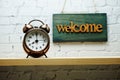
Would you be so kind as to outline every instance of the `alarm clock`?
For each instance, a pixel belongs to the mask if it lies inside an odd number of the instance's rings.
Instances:
[[[44,55],[47,59],[46,53],[49,49],[50,45],[50,39],[48,34],[50,30],[50,29],[47,24],[44,24],[43,21],[39,20],[34,19],[36,20],[31,20],[27,25],[26,23],[24,27],[23,28],[23,33],[25,33],[23,40],[23,47],[24,51],[28,54],[27,57],[28,58],[30,56],[36,58],[43,56]],[[38,26],[36,26],[32,25],[33,22],[38,22],[42,24]]]

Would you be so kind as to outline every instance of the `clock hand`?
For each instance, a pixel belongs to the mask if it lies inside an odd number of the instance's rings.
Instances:
[[[35,43],[38,43],[38,33],[36,31],[36,38]]]
[[[44,41],[42,40],[37,40],[40,41]]]
[[[35,42],[32,42],[33,45]]]
[[[46,42],[43,40],[38,40],[38,42]]]
[[[38,35],[36,31],[36,40],[38,40]]]

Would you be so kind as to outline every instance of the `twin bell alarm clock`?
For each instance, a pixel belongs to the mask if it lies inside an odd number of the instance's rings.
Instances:
[[[23,33],[25,33],[23,40],[23,47],[24,51],[28,54],[27,57],[28,58],[30,56],[36,58],[43,56],[44,55],[47,59],[46,53],[48,50],[50,46],[50,39],[48,34],[50,31],[50,29],[47,24],[44,24],[43,21],[39,20],[34,19],[36,20],[31,20],[27,25],[26,23],[24,27],[23,28]],[[36,25],[31,24],[35,22],[40,23],[40,25],[34,26]]]

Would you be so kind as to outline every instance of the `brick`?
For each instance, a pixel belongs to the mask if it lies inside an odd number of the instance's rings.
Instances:
[[[45,9],[48,9],[49,11],[50,7],[49,6],[53,7],[50,11],[54,9],[58,9],[56,8],[59,7],[59,0],[55,0],[51,1],[47,0],[47,6],[43,6],[47,8]],[[53,6],[53,4],[54,4],[54,5]]]
[[[48,0],[38,0],[37,3],[37,7],[39,7],[43,8],[48,6]],[[42,2],[44,4],[39,4]]]
[[[105,50],[101,51],[81,51],[79,54],[80,57],[78,58],[87,58],[85,57],[90,58],[102,58],[113,57],[118,57],[119,55],[119,52],[112,52],[111,50],[111,52],[105,48]],[[107,46],[107,45],[106,44],[106,46]],[[109,54],[108,55],[108,53],[109,53]],[[113,55],[113,53],[114,53],[114,54]],[[117,55],[118,55],[118,56],[117,56]]]
[[[120,40],[120,36],[119,38],[120,34],[117,34],[117,40],[119,43]]]
[[[69,73],[68,77],[73,80],[87,80],[88,79],[88,75],[89,75],[88,71],[73,71],[69,72]]]
[[[61,51],[64,52],[70,52],[80,50],[84,49],[83,48],[83,44],[78,42],[79,43],[72,43],[71,41],[71,44],[67,43],[65,44],[67,45],[60,43],[62,44],[58,44],[61,46]],[[68,47],[69,45],[69,49]],[[82,46],[79,46],[80,45]]]
[[[109,69],[111,70],[115,70],[119,72],[120,72],[120,65],[111,65]]]
[[[10,36],[6,34],[2,35],[0,33],[1,38],[0,36],[0,44],[9,44],[10,40]]]
[[[109,34],[110,36],[108,38],[109,43],[110,42],[114,42],[119,41],[118,37],[119,38],[118,36],[120,35],[114,34]]]
[[[120,56],[120,55],[119,55],[116,53],[115,55],[115,51],[116,52],[120,52],[120,48],[119,50],[120,46],[120,45],[117,44],[120,44],[120,42],[112,42],[111,44],[110,42],[106,48],[106,51],[113,52],[114,53],[113,55]]]
[[[120,71],[118,72],[117,72],[116,76],[117,74],[117,79],[120,80]]]
[[[82,5],[82,6],[90,8],[90,7],[94,7],[94,6],[93,2],[94,4],[93,0],[83,0],[85,1],[81,0],[79,1],[82,1],[78,4],[80,4],[79,7]]]
[[[15,79],[19,79],[19,75],[18,72],[10,72],[8,76],[8,79],[11,80]]]
[[[30,80],[31,76],[31,72],[19,72],[13,71],[15,72],[9,72],[8,79],[6,80],[15,80],[13,79],[22,80],[20,79]]]
[[[9,19],[10,25],[13,25],[20,24],[19,21],[21,18],[22,17],[10,16]]]
[[[9,72],[0,72],[0,80],[6,80]]]
[[[1,56],[0,57],[1,59],[8,59],[9,58],[9,59],[15,59],[15,58],[25,58],[21,55],[22,57],[19,57],[17,55],[20,55],[16,53],[13,53],[12,51],[11,52],[9,50],[6,50],[7,51],[1,52]],[[6,55],[6,54],[8,54]],[[16,57],[17,56],[17,57]]]
[[[10,43],[22,43],[23,39],[23,34],[12,34],[8,37],[10,37]]]
[[[117,5],[117,1],[120,1],[118,0],[106,0],[107,5],[110,6],[116,6]]]
[[[13,67],[11,66],[0,66],[0,72],[6,72],[13,71]]]
[[[48,20],[48,17],[43,15],[44,16],[38,15],[40,16],[17,16],[17,17],[15,16],[9,17],[10,21],[9,19],[11,25],[20,25],[21,28],[23,28],[25,24],[26,24],[30,23],[28,22],[34,19],[39,19],[48,24],[49,23],[44,21]],[[50,18],[49,22],[51,20]]]
[[[36,71],[32,72],[31,80],[45,80],[46,72],[42,71],[36,72],[38,71],[34,72]]]
[[[45,76],[44,77],[45,80],[53,80],[57,77],[56,76],[54,71],[49,71],[51,72],[46,72]],[[62,77],[63,77],[63,76],[62,75]]]
[[[53,1],[47,1],[47,3],[43,4],[44,5],[38,4],[38,7],[42,9],[41,15],[47,15],[52,16],[52,14],[56,13],[60,13],[62,9],[63,5],[63,0],[61,4],[61,1],[55,0],[51,0]],[[51,8],[52,6],[54,8]],[[51,7],[49,7],[50,5]],[[54,5],[53,6],[53,4],[54,4]],[[67,4],[66,5],[67,7]],[[40,5],[40,6],[39,7],[39,5]],[[46,5],[48,6],[45,6]],[[45,7],[42,7],[43,6]]]
[[[15,30],[15,28],[16,30],[15,25],[0,25],[0,32],[1,34],[0,35],[4,35],[2,36],[8,35],[8,37],[10,33],[11,35]]]
[[[99,7],[107,5],[106,4],[106,0],[94,0],[94,2],[92,2],[96,5],[95,6]]]
[[[35,67],[33,66],[27,66],[29,67],[25,66],[20,66],[16,67],[15,65],[14,70],[14,71],[21,72],[31,72],[35,70]]]
[[[96,7],[96,12],[101,13],[107,13],[107,15],[112,15],[112,7],[110,6],[105,6],[103,7]]]
[[[120,27],[119,29],[120,24],[111,24],[113,25],[108,25],[108,27],[111,35],[112,34],[120,34]]]
[[[61,67],[57,69],[60,70],[66,71],[77,70],[82,70],[86,69],[86,66],[81,66],[73,65],[75,66],[71,65],[71,66],[64,65],[62,66],[58,66]]]
[[[87,51],[101,51],[105,49],[105,43],[103,42],[104,43],[93,42],[95,43],[91,42],[85,42],[83,48],[84,46],[84,50]],[[92,47],[91,48],[91,46],[92,46]]]
[[[83,65],[79,66],[75,66],[74,65],[73,70],[78,71],[87,71],[92,70],[90,71],[95,70],[97,70],[99,66],[97,65]]]
[[[14,8],[10,7],[8,8],[0,8],[0,15],[1,17],[6,16],[16,16],[17,12],[17,8]]]
[[[116,79],[117,77],[116,72],[114,71],[91,71],[90,73],[89,71],[89,75],[88,78],[91,79]]]
[[[117,19],[117,23],[120,24],[120,16],[118,16]]]
[[[35,70],[38,71],[54,71],[58,70],[62,68],[62,66],[35,66]]]
[[[0,48],[1,56],[3,55],[1,54],[8,56],[4,53],[8,53],[12,52],[12,45],[10,44],[0,44]]]
[[[35,0],[24,0],[26,1],[23,0],[23,5],[20,7],[36,7],[36,4],[39,3]]]
[[[0,17],[0,25],[5,25],[3,24],[7,25],[5,24],[10,24],[9,19],[9,17]]]
[[[83,6],[86,5],[83,3],[87,3],[85,1],[87,0],[84,0],[82,3],[82,0],[77,0],[75,1],[68,1],[72,4],[70,5],[75,8],[76,6],[76,8],[81,6],[79,5]],[[89,2],[90,0],[87,1]],[[66,2],[66,4],[67,4],[67,3]]]
[[[69,73],[66,71],[59,71],[61,70],[58,71],[55,73],[56,77],[55,75],[55,80],[72,80],[72,78],[69,78]]]
[[[23,80],[21,79],[30,80],[31,79],[32,73],[33,72],[28,72],[30,71],[26,72],[21,72],[21,74],[19,76],[18,80]],[[18,74],[18,73],[17,72],[17,74]],[[34,78],[34,80],[35,80],[35,79]]]
[[[33,7],[21,7],[18,14],[20,16],[39,16],[43,14],[43,13],[41,8]],[[44,12],[44,14],[45,14],[45,13]]]
[[[113,7],[113,15],[119,16],[120,14],[120,7]]]
[[[22,29],[23,31],[23,26],[25,25],[21,25],[17,24],[16,25],[12,25],[10,29],[12,30],[9,30],[10,33],[11,31],[11,36],[13,34],[14,35],[15,34],[20,35],[24,35]],[[9,26],[8,25],[8,27],[9,27]],[[13,27],[14,28],[12,28],[12,27]],[[4,29],[4,28],[3,27],[3,29]],[[6,28],[5,27],[5,29],[6,29]],[[7,33],[7,32],[6,31],[6,33]]]
[[[83,0],[83,5],[81,0],[73,1],[68,1],[70,0],[66,1],[66,6],[65,4],[64,11],[62,12],[67,13],[74,13],[72,12],[77,13],[84,13],[88,12],[88,9],[85,5]],[[64,3],[64,2],[63,1],[63,3]],[[62,7],[63,7],[63,6],[62,5]],[[62,10],[62,9],[61,8],[61,10]]]
[[[21,16],[16,16],[18,17],[14,16],[9,17],[10,19],[10,24],[13,25],[21,25],[21,27],[25,26],[23,25],[26,24],[31,20],[34,18],[30,16],[23,16],[25,17]]]
[[[110,24],[116,24],[117,22],[117,16],[116,15],[112,15],[107,17],[108,19],[107,18],[107,22],[108,26]]]
[[[117,5],[120,6],[120,1],[118,0]]]
[[[89,14],[90,13],[95,13],[96,12],[96,8],[94,7],[88,7]]]
[[[16,44],[12,44],[12,48],[13,52],[12,50],[14,56],[12,57],[17,58],[25,58],[27,55],[24,50],[22,44],[22,43],[17,44],[16,42]]]
[[[13,7],[17,7],[21,6],[24,2],[24,0],[11,0],[13,1],[5,0],[1,0],[0,2],[0,6],[4,8],[5,7],[6,8]],[[14,4],[13,5],[13,3],[14,3]]]
[[[112,66],[108,65],[103,65],[105,66],[101,65],[103,66],[98,66],[98,70],[101,71],[107,70]]]
[[[57,55],[61,55],[59,54],[61,50],[59,44],[50,44],[51,47],[50,48],[47,55],[51,57],[51,56],[55,56],[56,58]],[[54,55],[53,53],[54,51]]]

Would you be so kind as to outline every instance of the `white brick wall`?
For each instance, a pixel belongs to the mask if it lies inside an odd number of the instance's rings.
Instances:
[[[25,23],[28,23],[30,20],[35,19],[40,19],[42,20],[49,25],[51,30],[50,34],[51,44],[50,48],[47,54],[49,58],[58,57],[120,57],[120,0],[66,0],[66,4],[64,8],[63,13],[107,13],[108,29],[108,42],[76,42],[78,43],[74,42],[70,43],[69,42],[65,43],[53,43],[52,38],[52,15],[55,13],[61,13],[62,11],[65,0],[0,0],[0,58],[24,58],[26,57],[26,53],[24,51],[22,47],[22,42],[24,35],[22,31],[22,29]]]

